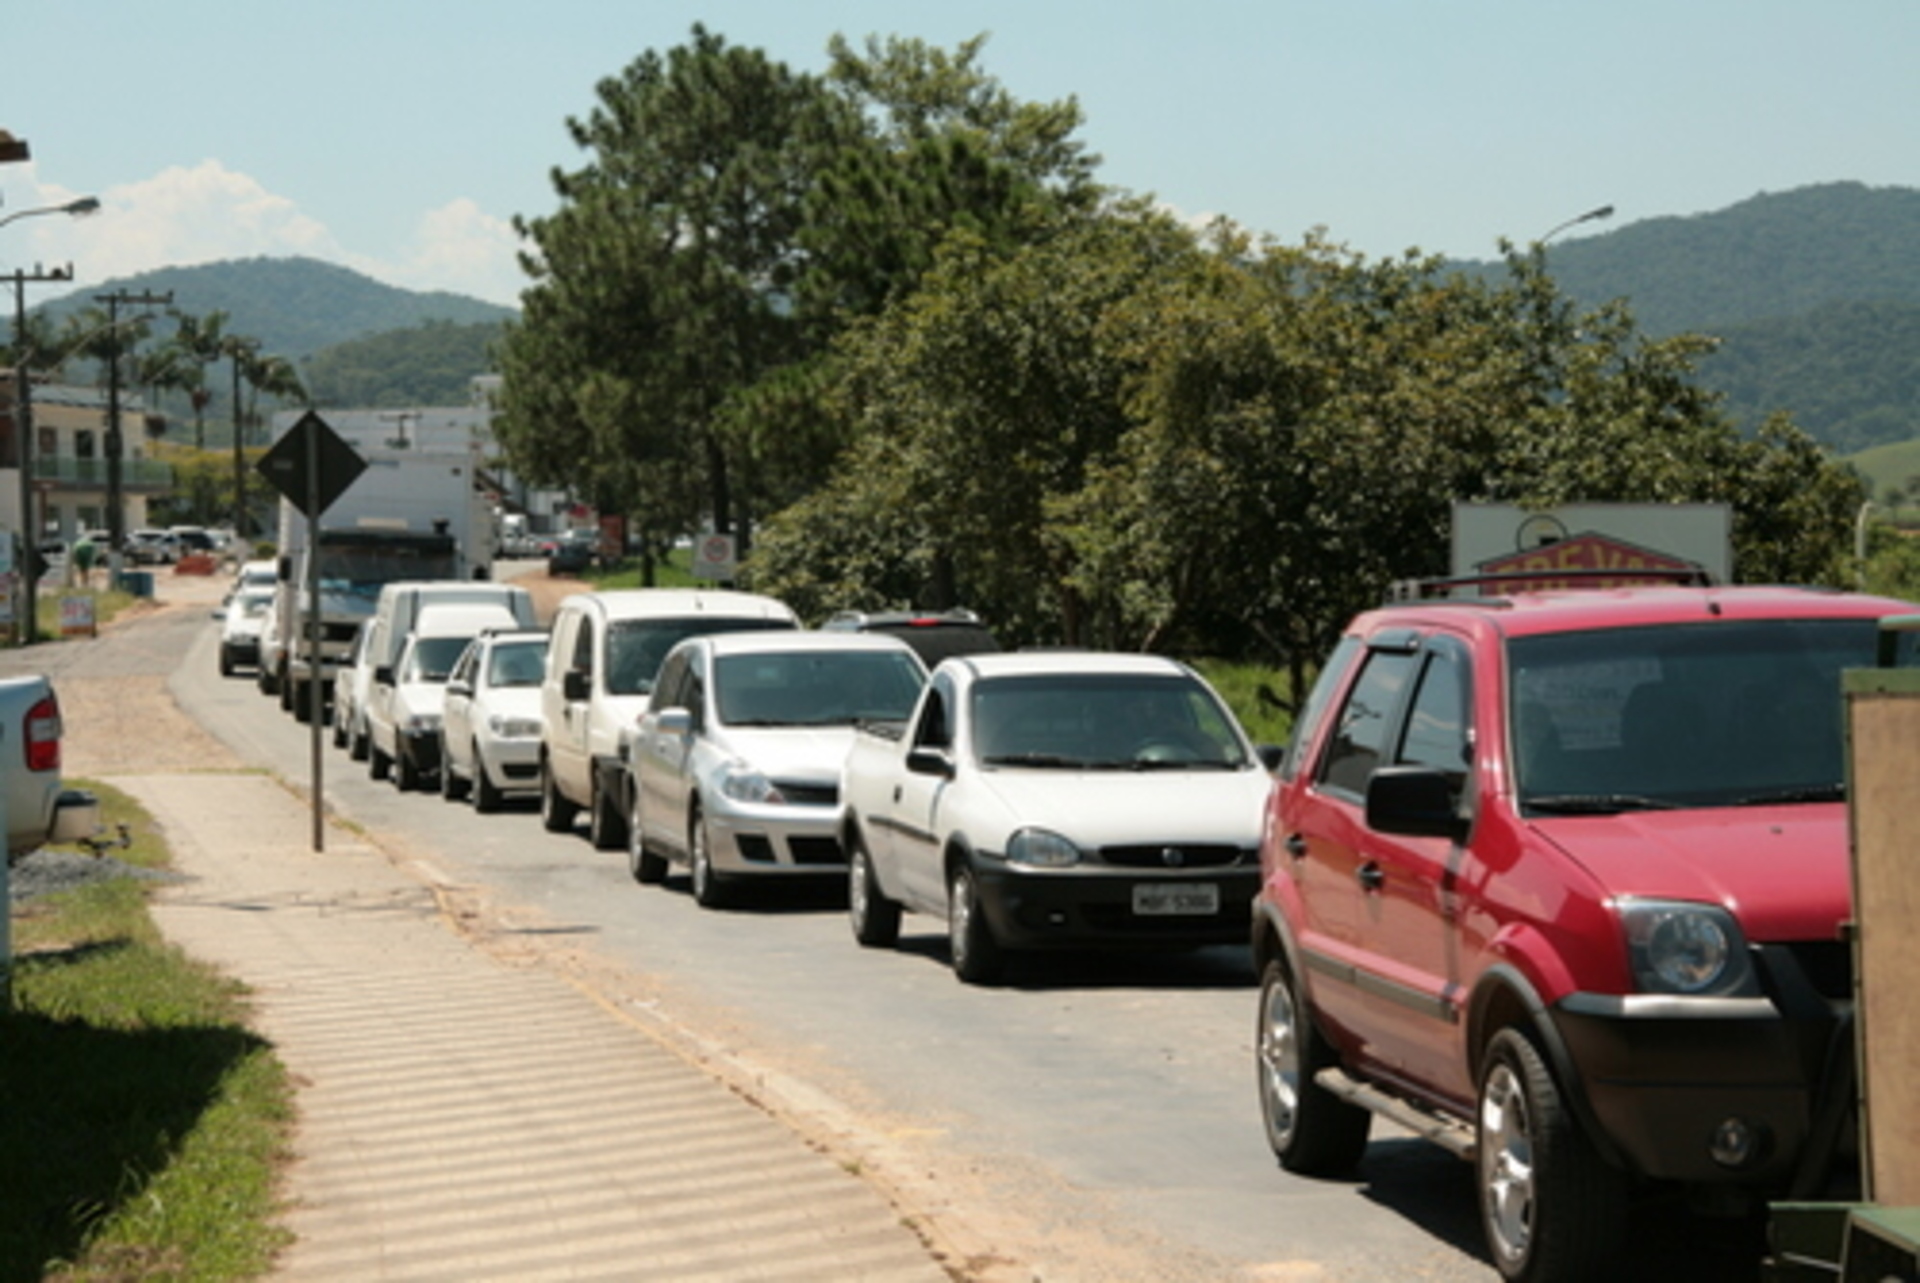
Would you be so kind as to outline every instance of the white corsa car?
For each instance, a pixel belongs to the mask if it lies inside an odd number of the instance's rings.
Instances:
[[[662,881],[670,860],[688,865],[695,902],[709,908],[724,903],[730,886],[748,878],[845,873],[845,856],[839,840],[841,770],[858,722],[901,720],[910,711],[926,679],[925,666],[904,642],[877,634],[758,631],[701,636],[683,641],[667,654],[628,752],[634,802],[628,826],[630,872],[641,883]]]
[[[483,633],[471,643],[454,666],[446,685],[441,728],[441,789],[444,797],[453,801],[470,794],[476,811],[495,812],[509,795],[537,795],[540,786],[541,686],[549,638],[545,631],[521,630]]]
[[[269,587],[247,589],[234,594],[219,614],[223,623],[219,647],[219,671],[222,676],[231,676],[240,667],[255,667],[259,664],[262,629],[269,617],[273,601],[273,590]]]

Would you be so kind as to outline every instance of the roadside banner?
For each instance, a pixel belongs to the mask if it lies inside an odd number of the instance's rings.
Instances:
[[[60,597],[60,627],[62,636],[97,636],[94,598],[90,596],[78,595],[69,595]]]

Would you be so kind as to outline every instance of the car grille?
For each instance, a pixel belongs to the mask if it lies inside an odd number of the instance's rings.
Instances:
[[[790,804],[830,806],[837,804],[838,798],[837,784],[821,784],[786,781],[776,781],[776,786]]]
[[[845,862],[845,855],[838,840],[827,837],[796,837],[788,839],[789,854],[796,865],[837,865]]]
[[[1210,868],[1231,867],[1245,860],[1250,862],[1257,858],[1254,850],[1225,844],[1186,844],[1173,842],[1109,846],[1100,848],[1099,855],[1103,862],[1118,867],[1163,869],[1174,868]]]

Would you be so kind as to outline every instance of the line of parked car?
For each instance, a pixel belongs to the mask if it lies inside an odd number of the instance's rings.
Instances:
[[[890,947],[909,911],[943,920],[957,977],[992,984],[1025,952],[1096,947],[1180,949],[1249,940],[1260,989],[1256,1078],[1265,1138],[1285,1168],[1339,1174],[1361,1160],[1375,1113],[1394,1119],[1473,1163],[1490,1259],[1509,1280],[1608,1277],[1634,1197],[1677,1189],[1721,1208],[1820,1193],[1850,1155],[1852,990],[1840,668],[1875,663],[1876,621],[1917,607],[1843,592],[1691,586],[1511,592],[1392,605],[1357,619],[1322,669],[1285,749],[1253,745],[1217,693],[1190,667],[1166,658],[1057,650],[1003,653],[973,615],[843,615],[810,632],[777,600],[721,590],[586,591],[565,600],[545,630],[511,585],[392,585],[334,698],[333,740],[380,777],[494,811],[512,796],[536,796],[542,826],[624,854],[635,881],[655,885],[682,866],[699,906],[721,907],[748,885],[813,874],[844,879],[855,942]]]

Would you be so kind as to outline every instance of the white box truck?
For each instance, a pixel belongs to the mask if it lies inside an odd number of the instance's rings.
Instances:
[[[373,614],[382,586],[397,580],[473,580],[490,578],[497,542],[490,501],[481,484],[479,448],[394,449],[359,447],[367,467],[313,523],[286,499],[280,502],[278,580],[273,622],[263,633],[259,685],[303,721],[324,710],[339,663],[349,649],[360,623]],[[308,559],[317,555],[320,634],[318,663],[309,662]]]

